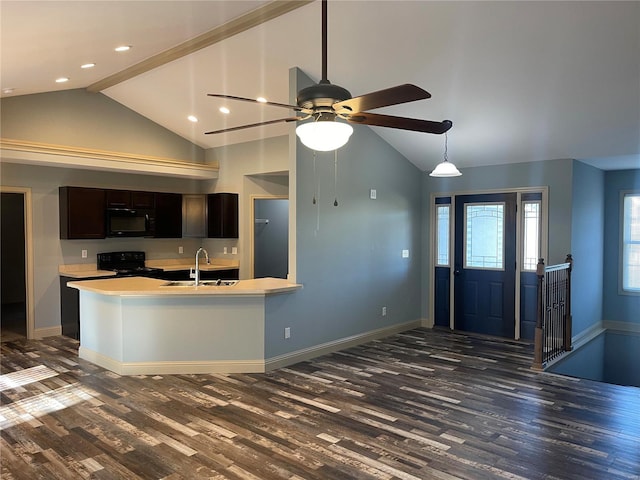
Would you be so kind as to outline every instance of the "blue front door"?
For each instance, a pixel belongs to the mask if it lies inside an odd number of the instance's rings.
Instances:
[[[516,263],[516,201],[517,197],[515,193],[496,194],[460,195],[455,197],[455,241],[454,264],[455,328],[459,330],[504,337],[515,338],[515,285]]]

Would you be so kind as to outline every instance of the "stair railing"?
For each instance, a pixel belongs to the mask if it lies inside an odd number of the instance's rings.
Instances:
[[[544,259],[539,259],[536,272],[538,279],[538,303],[535,336],[533,369],[543,370],[547,363],[572,349],[571,281],[571,275],[573,264],[573,259],[570,253],[566,258],[565,263],[551,266],[544,266]]]

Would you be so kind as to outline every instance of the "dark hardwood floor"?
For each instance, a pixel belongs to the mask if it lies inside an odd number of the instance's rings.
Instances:
[[[532,349],[525,344],[434,330],[418,329],[266,374],[145,376],[121,377],[77,358],[77,342],[64,337],[2,343],[0,424],[1,428],[2,479],[197,479],[471,479],[640,479],[640,389],[531,372]]]

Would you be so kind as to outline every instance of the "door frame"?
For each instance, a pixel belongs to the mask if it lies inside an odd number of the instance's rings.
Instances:
[[[249,237],[250,263],[249,278],[254,279],[254,251],[255,247],[254,243],[255,227],[255,200],[275,200],[279,199],[284,200],[289,200],[289,195],[267,195],[255,194],[250,196],[250,216]],[[290,219],[289,221],[289,229],[290,227]]]
[[[429,315],[428,326],[433,327],[435,320],[435,263],[437,253],[435,249],[436,241],[436,219],[434,214],[435,202],[436,197],[451,197],[449,224],[449,254],[450,264],[449,281],[450,287],[449,326],[450,330],[455,330],[455,302],[453,256],[455,245],[455,197],[461,195],[474,195],[504,193],[516,193],[516,203],[517,207],[516,216],[516,265],[514,317],[515,325],[515,339],[520,340],[520,307],[521,303],[520,292],[521,285],[520,276],[522,269],[521,263],[522,251],[522,217],[521,198],[523,193],[541,193],[541,227],[540,254],[541,258],[548,258],[548,208],[549,186],[536,186],[499,189],[471,190],[466,190],[447,192],[435,192],[430,194],[430,226],[429,257],[430,261],[429,272]]]
[[[25,246],[25,273],[26,325],[27,339],[34,339],[35,335],[34,269],[33,239],[32,216],[32,195],[31,188],[27,187],[15,187],[0,185],[0,193],[15,193],[23,195],[24,202]]]

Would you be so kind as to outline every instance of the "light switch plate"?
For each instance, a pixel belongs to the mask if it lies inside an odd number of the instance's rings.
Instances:
[[[235,255],[238,253],[237,247],[232,247],[232,254]]]
[[[228,252],[228,247],[224,247],[223,250],[223,254],[227,254]]]
[[[83,258],[87,258],[88,256],[88,251],[86,249],[82,249],[84,250],[81,250],[81,257]]]
[[[377,197],[377,193],[376,189],[371,189],[370,192],[370,198],[372,199],[376,199]]]
[[[184,253],[184,249],[183,246],[179,246],[178,248],[178,252],[179,254],[183,254]]]
[[[402,252],[402,258],[409,258],[409,250],[407,249],[403,249]]]

